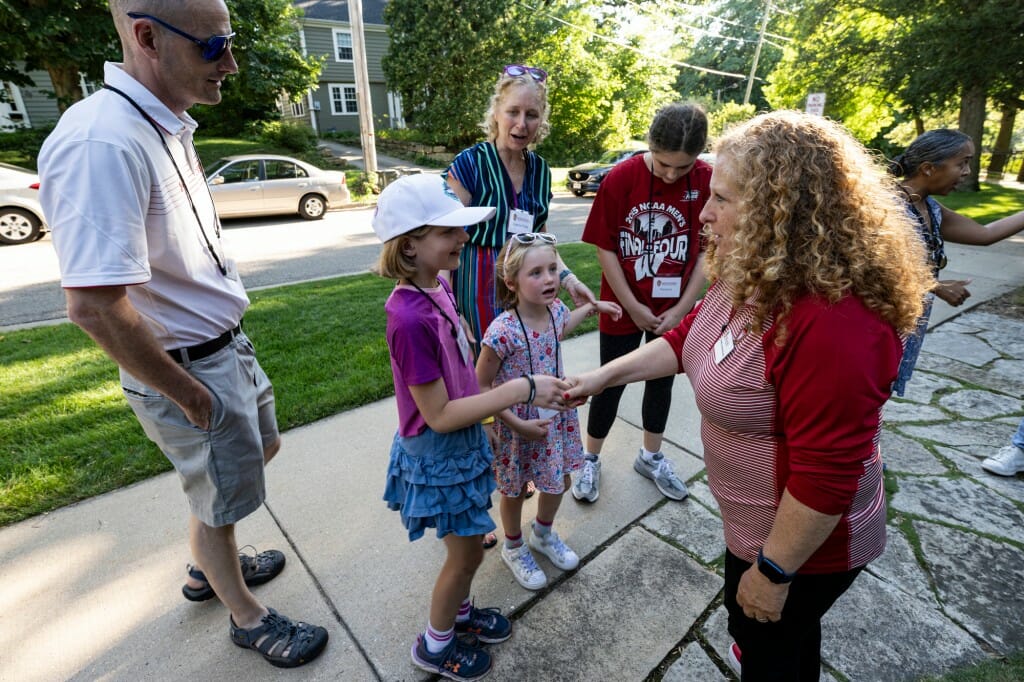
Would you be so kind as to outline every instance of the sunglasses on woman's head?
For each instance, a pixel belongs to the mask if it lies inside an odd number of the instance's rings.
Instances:
[[[201,40],[154,16],[148,14],[131,11],[126,13],[131,19],[147,19],[155,22],[172,32],[195,43],[200,46],[202,57],[205,61],[212,62],[220,59],[230,47],[236,34],[235,32],[225,35],[215,35],[205,40]]]
[[[541,83],[545,82],[548,76],[547,72],[537,67],[532,67],[520,64],[511,64],[504,67],[503,74],[514,77],[518,76],[527,75],[531,76],[534,80]]]

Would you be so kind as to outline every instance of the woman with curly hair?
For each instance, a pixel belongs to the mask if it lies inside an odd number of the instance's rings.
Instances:
[[[679,326],[656,341],[601,368],[572,379],[571,397],[582,398],[611,386],[686,371],[701,413],[708,483],[721,509],[726,541],[725,596],[734,656],[741,650],[743,680],[818,680],[822,616],[884,547],[886,510],[878,443],[882,410],[896,377],[902,351],[900,335],[912,330],[932,281],[921,243],[885,170],[839,124],[794,111],[759,115],[719,139],[710,198],[700,216],[709,240],[705,261],[712,284],[703,301]]]

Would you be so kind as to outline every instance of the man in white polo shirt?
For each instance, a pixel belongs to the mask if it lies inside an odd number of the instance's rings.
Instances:
[[[124,54],[124,64],[105,64],[105,88],[68,109],[40,152],[41,198],[57,251],[71,320],[85,330],[119,366],[124,393],[145,431],[175,466],[190,504],[189,539],[196,566],[190,566],[183,596],[197,602],[217,595],[230,611],[230,634],[234,644],[259,651],[273,665],[293,668],[317,657],[328,641],[326,629],[291,620],[259,603],[248,587],[273,579],[284,567],[284,555],[275,550],[239,555],[233,525],[259,507],[264,499],[264,465],[280,448],[272,387],[240,325],[249,301],[234,264],[222,250],[220,226],[192,140],[197,124],[185,111],[195,103],[219,104],[223,79],[238,71],[231,50],[230,16],[223,0],[111,0],[110,5]]]

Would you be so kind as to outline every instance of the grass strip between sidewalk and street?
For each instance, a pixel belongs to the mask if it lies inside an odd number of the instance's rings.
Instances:
[[[0,333],[0,386],[4,386],[0,406],[0,525],[5,525],[148,478],[171,468],[166,458],[147,440],[121,393],[117,367],[87,335],[71,323]],[[274,384],[280,428],[284,431],[394,394],[386,341],[384,303],[394,283],[369,273],[250,292],[252,304],[243,322],[257,349],[259,360]],[[566,263],[596,292],[601,274],[591,245],[576,243],[558,247]],[[589,318],[575,333],[595,330],[596,318]]]

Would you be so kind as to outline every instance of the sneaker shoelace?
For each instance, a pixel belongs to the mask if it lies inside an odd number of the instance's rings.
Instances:
[[[448,649],[447,654],[442,662],[442,667],[457,670],[460,665],[470,666],[474,664],[476,657],[476,652],[472,649],[463,645],[458,639],[455,639],[452,646]]]
[[[674,485],[676,482],[676,477],[672,466],[668,459],[663,457],[658,464],[655,471],[655,477],[661,479],[666,479]]]
[[[568,547],[554,531],[552,531],[546,539],[545,537],[545,542],[553,549],[560,559],[564,559],[567,553]]]
[[[494,607],[490,607],[482,609],[472,606],[470,614],[469,623],[474,627],[489,629],[493,628],[497,621],[496,614],[500,614],[500,609]]]
[[[579,476],[577,484],[582,488],[583,486],[592,487],[594,470],[593,463],[588,460],[584,465]]]
[[[525,571],[529,574],[535,573],[540,570],[532,554],[528,551],[521,551],[519,557],[519,561]]]

